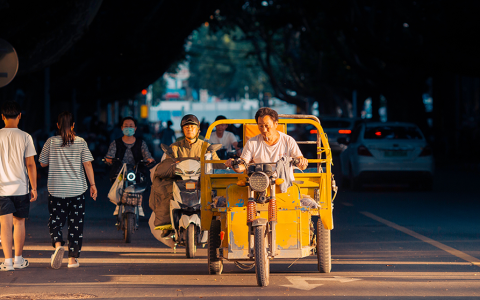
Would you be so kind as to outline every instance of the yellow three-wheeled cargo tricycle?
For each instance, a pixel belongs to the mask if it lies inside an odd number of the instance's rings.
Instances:
[[[295,180],[285,193],[280,192],[279,185],[283,182],[276,177],[275,162],[259,164],[248,164],[248,169],[242,174],[220,170],[211,175],[205,172],[205,164],[214,163],[223,163],[226,161],[206,161],[201,154],[202,171],[201,178],[201,222],[202,230],[208,230],[208,268],[210,274],[221,274],[224,260],[234,261],[239,268],[255,267],[258,286],[267,286],[269,282],[270,260],[282,258],[301,258],[316,253],[318,258],[318,271],[325,273],[331,272],[331,247],[330,232],[333,228],[332,209],[332,191],[336,193],[336,188],[331,171],[332,157],[327,137],[317,117],[308,115],[280,115],[277,130],[287,133],[287,129],[294,124],[311,127],[316,137],[316,141],[297,141],[298,145],[304,144],[316,147],[316,158],[308,159],[310,165],[316,164],[316,168],[305,170],[310,172],[294,173]],[[215,126],[221,124],[243,124],[243,142],[260,133],[255,120],[243,119],[241,120],[218,120],[209,127],[205,137],[208,141]]]

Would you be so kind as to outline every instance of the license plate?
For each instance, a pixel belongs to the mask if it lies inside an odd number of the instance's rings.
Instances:
[[[387,157],[406,157],[407,155],[407,151],[385,151],[385,152],[384,156]]]
[[[186,183],[185,188],[189,190],[194,189],[195,189],[195,182],[188,182],[190,183]]]

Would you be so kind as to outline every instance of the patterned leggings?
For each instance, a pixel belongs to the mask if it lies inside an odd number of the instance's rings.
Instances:
[[[85,195],[83,194],[73,197],[61,198],[55,197],[49,194],[48,201],[48,207],[50,216],[48,225],[52,241],[53,248],[56,242],[61,242],[62,247],[65,243],[62,234],[62,229],[68,219],[68,243],[69,257],[78,258],[80,255],[83,237],[83,230],[85,210]]]

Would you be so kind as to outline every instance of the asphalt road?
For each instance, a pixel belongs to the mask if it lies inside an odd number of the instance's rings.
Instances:
[[[49,264],[53,249],[50,243],[47,225],[48,215],[46,201],[39,201],[33,205],[30,218],[27,222],[27,236],[24,256],[31,261],[27,269],[0,273],[0,299],[153,299],[157,298],[228,299],[330,299],[341,297],[348,299],[412,299],[423,298],[480,299],[480,229],[478,218],[480,199],[477,189],[480,181],[479,172],[465,172],[452,167],[437,171],[433,192],[415,192],[403,186],[371,186],[360,192],[340,191],[335,203],[334,217],[335,227],[332,233],[332,273],[318,274],[315,256],[297,260],[276,260],[271,263],[270,286],[263,288],[257,287],[254,272],[239,269],[227,261],[222,275],[208,275],[206,249],[199,249],[195,259],[185,259],[185,249],[179,248],[175,253],[158,242],[150,232],[145,217],[131,244],[124,244],[121,233],[114,228],[113,207],[106,199],[107,181],[98,176],[97,183],[105,182],[99,200],[87,199],[86,222],[80,269],[67,269],[65,257],[63,268],[56,270],[50,269]]]

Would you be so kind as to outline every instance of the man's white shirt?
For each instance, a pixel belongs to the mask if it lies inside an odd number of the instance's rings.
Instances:
[[[29,194],[29,180],[25,163],[25,158],[33,156],[37,154],[33,143],[32,137],[27,133],[17,128],[4,128],[0,130],[0,196],[15,196]]]
[[[258,135],[248,140],[243,150],[241,157],[245,162],[250,163],[265,163],[270,162],[275,163],[279,160],[284,156],[296,158],[302,156],[303,156],[295,140],[290,136],[279,131],[280,137],[277,143],[271,146],[267,145],[264,140],[261,134]],[[291,179],[293,180],[293,168],[292,170]]]
[[[222,138],[219,138],[215,132],[212,133],[210,138],[209,141],[210,144],[222,144],[223,146],[227,151],[231,151],[233,143],[238,142],[235,136],[232,132],[226,131],[224,131]]]

